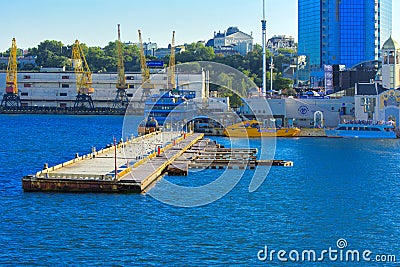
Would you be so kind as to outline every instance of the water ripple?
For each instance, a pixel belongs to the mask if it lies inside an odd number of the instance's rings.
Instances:
[[[369,249],[376,252],[393,253],[400,251],[398,239],[400,232],[400,170],[400,149],[398,140],[387,141],[307,138],[303,139],[278,139],[276,159],[294,160],[294,168],[272,168],[264,184],[255,192],[249,194],[248,187],[252,171],[246,171],[245,176],[231,192],[221,199],[206,206],[189,209],[172,207],[158,202],[147,195],[23,193],[21,189],[21,176],[40,170],[45,161],[52,165],[68,160],[77,152],[86,154],[92,146],[102,147],[121,132],[122,119],[118,117],[28,116],[10,116],[0,115],[0,122],[6,131],[1,131],[0,166],[0,244],[0,266],[206,266],[210,265],[219,266],[229,265],[250,266],[258,265],[257,252],[266,245],[272,249],[312,249],[321,250],[336,245],[336,239],[345,238],[352,249]],[[200,173],[194,172],[188,177],[166,177],[182,184],[204,184],[214,179],[216,172],[211,169]],[[227,145],[227,138],[216,138]],[[251,144],[256,147],[260,144],[254,139]],[[271,262],[270,266],[278,266],[280,262]],[[319,266],[305,263],[306,266]]]

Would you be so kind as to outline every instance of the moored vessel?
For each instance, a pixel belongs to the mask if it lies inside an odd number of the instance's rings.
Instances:
[[[228,137],[292,137],[296,136],[300,133],[300,129],[295,127],[282,127],[278,128],[272,127],[263,127],[262,123],[256,120],[248,120],[250,121],[245,121],[234,124],[225,128],[224,135]]]
[[[172,125],[176,123],[186,119],[191,118],[195,111],[195,106],[194,102],[190,100],[195,98],[197,92],[188,90],[169,90],[171,91],[164,92],[160,95],[156,94],[149,98],[145,103],[145,117],[149,117],[153,118],[157,121],[160,126],[164,126],[164,124],[168,123]]]
[[[366,138],[389,139],[395,139],[396,137],[395,126],[394,122],[388,121],[390,122],[386,122],[356,121],[344,123],[338,125],[334,130],[325,130],[327,137],[333,137],[356,138]]]

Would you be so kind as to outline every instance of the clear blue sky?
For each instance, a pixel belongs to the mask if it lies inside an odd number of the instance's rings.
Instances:
[[[0,31],[0,52],[9,49],[13,37],[17,38],[17,45],[21,48],[32,47],[47,39],[61,40],[64,44],[72,44],[76,38],[91,46],[105,46],[108,42],[116,39],[116,25],[120,22],[122,29],[122,40],[137,42],[137,30],[141,29],[144,41],[148,41],[149,38],[160,46],[165,47],[171,42],[172,31],[176,30],[176,43],[180,44],[213,38],[213,31],[225,30],[230,26],[238,26],[240,30],[248,33],[252,32],[256,43],[261,43],[262,0],[202,0],[196,1],[184,0],[64,0],[1,0]],[[297,41],[297,0],[266,0],[266,13],[268,24],[268,37],[277,34],[293,35]],[[400,43],[400,16],[393,16],[393,35]],[[400,0],[393,0],[393,10],[400,10]]]

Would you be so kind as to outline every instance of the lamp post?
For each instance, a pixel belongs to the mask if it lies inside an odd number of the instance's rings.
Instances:
[[[273,71],[274,67],[273,58],[271,55],[270,71],[270,90],[272,96],[273,88]]]
[[[265,98],[266,96],[266,86],[267,88],[266,79],[266,28],[265,9],[265,0],[263,0],[263,18],[261,22],[262,22],[262,48],[263,66],[263,84],[262,93]]]

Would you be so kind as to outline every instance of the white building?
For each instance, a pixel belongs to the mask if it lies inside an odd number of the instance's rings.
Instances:
[[[154,55],[156,58],[161,59],[166,58],[164,57],[170,56],[171,52],[171,48],[170,46],[167,48],[159,48],[155,50]],[[186,49],[184,45],[180,45],[182,46],[176,46],[175,49],[175,53],[178,54],[185,51]]]
[[[331,99],[319,99],[315,98],[305,99],[291,98],[273,99],[251,98],[245,99],[245,104],[242,109],[242,113],[246,116],[250,116],[253,114],[258,118],[264,120],[272,118],[275,120],[277,126],[293,126],[304,127],[313,127],[316,112],[323,115],[324,126],[330,127],[334,127],[338,125],[342,118],[354,118],[354,97],[341,97],[343,98]]]
[[[360,83],[356,84],[355,109],[355,115],[357,120],[389,121],[391,120],[396,122],[397,127],[399,127],[400,121],[400,46],[390,37],[384,44],[382,48],[382,82]]]
[[[28,64],[32,66],[36,66],[36,62],[37,56],[21,56],[17,58],[17,62],[19,65],[19,67],[22,67]],[[9,59],[9,57],[0,57],[0,64],[3,64],[7,66]]]
[[[70,107],[74,106],[75,99],[77,94],[75,72],[62,71],[62,69],[42,69],[42,72],[19,72],[17,77],[19,94],[22,106]],[[116,94],[117,73],[94,73],[92,76],[94,92],[92,95],[95,107],[112,107]],[[179,73],[179,88],[184,89],[189,89],[195,91],[198,96],[204,96],[205,88],[205,77],[204,73],[192,74]],[[127,96],[129,100],[133,99],[138,102],[143,102],[141,86],[142,84],[142,77],[140,73],[126,73],[126,80],[128,85]],[[151,93],[158,93],[160,89],[166,89],[168,79],[166,73],[162,72],[151,76],[151,83],[155,84],[155,89],[152,89]],[[5,89],[6,72],[0,72],[0,83]],[[3,99],[4,89],[0,91],[0,99]]]
[[[294,37],[286,35],[274,35],[274,36],[267,40],[267,47],[271,50],[273,51],[277,49],[282,48],[296,49]]]
[[[216,54],[220,53],[223,54],[236,54],[238,53],[244,56],[249,52],[253,50],[253,39],[252,35],[247,34],[239,30],[238,27],[229,27],[224,33],[218,32],[219,33],[214,32],[214,38],[207,42],[207,46],[213,46]]]

